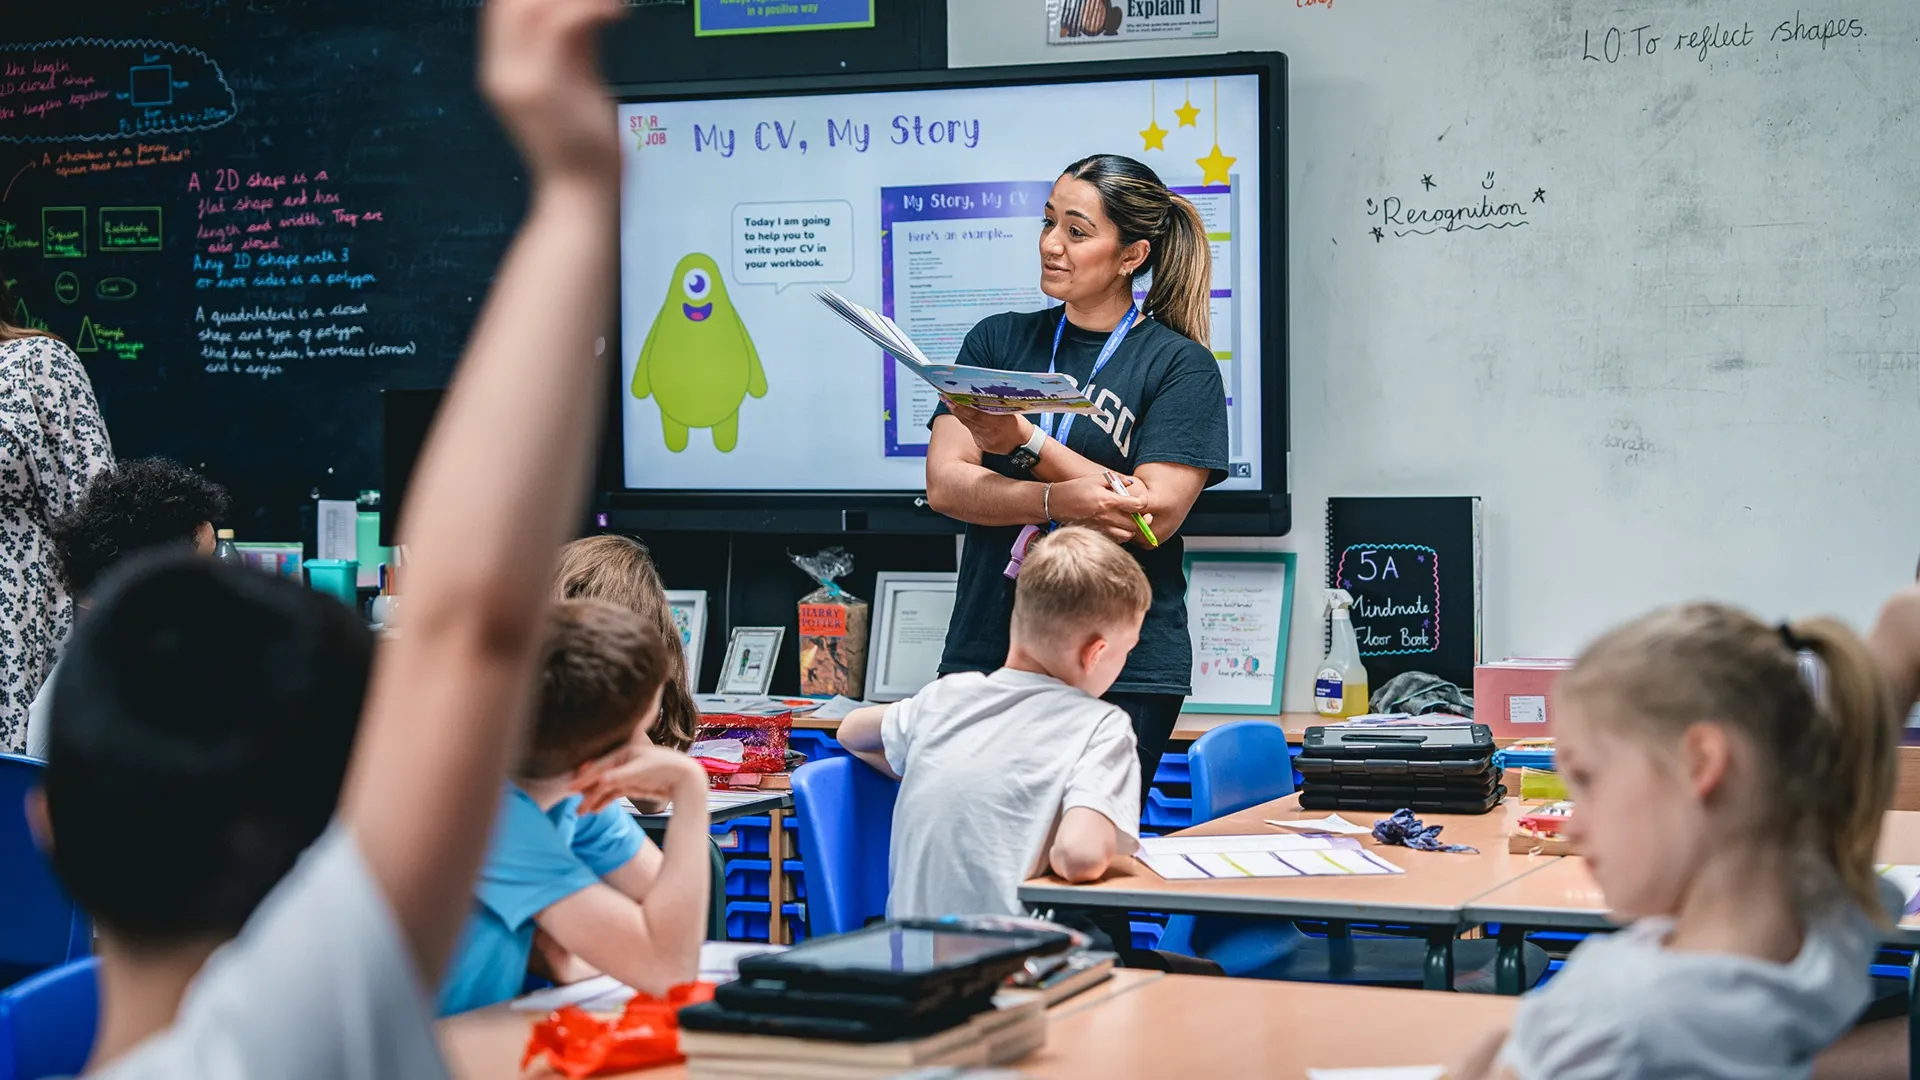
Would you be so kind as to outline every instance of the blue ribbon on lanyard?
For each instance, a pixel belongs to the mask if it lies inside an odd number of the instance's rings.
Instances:
[[[1125,335],[1138,318],[1138,307],[1131,307],[1110,334],[1081,389],[1086,390],[1115,353]],[[1017,577],[1027,547],[1040,531],[1039,527],[1030,525],[1023,528],[1015,542],[1004,575],[1011,579]],[[1064,414],[1047,413],[1040,416],[1039,425],[1046,434],[1064,446],[1076,414],[1066,413],[1058,425],[1058,433],[1055,432],[1055,420]],[[1049,375],[1056,373],[1057,357],[1067,320],[1063,305],[1061,320],[1056,327],[1048,371]]]
[[[1130,306],[1128,311],[1110,334],[1081,390],[1088,389],[1116,351],[1125,335],[1138,318],[1138,308]],[[1064,446],[1076,413],[1059,414],[1050,413],[1041,415],[1039,425],[1046,434]],[[1067,320],[1063,304],[1061,319],[1056,328],[1048,370],[1049,375],[1056,373],[1057,357]],[[1054,429],[1056,418],[1059,429],[1057,435]]]

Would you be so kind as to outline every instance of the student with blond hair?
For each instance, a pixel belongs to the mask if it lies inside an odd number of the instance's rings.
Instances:
[[[1515,1080],[1628,1080],[1670,1077],[1806,1077],[1817,1055],[1852,1025],[1870,999],[1869,965],[1889,912],[1873,858],[1892,791],[1900,726],[1886,673],[1866,644],[1834,619],[1814,618],[1772,626],[1720,604],[1694,604],[1651,613],[1598,639],[1556,686],[1557,765],[1578,808],[1567,829],[1625,930],[1581,944],[1557,978],[1521,1002],[1510,1032],[1490,1041],[1455,1076]]]
[[[1138,845],[1139,775],[1132,724],[1123,709],[1099,699],[1127,664],[1152,597],[1144,572],[1126,551],[1090,528],[1066,527],[1038,541],[1023,562],[1011,617],[1011,640],[1003,666],[990,673],[961,673],[940,679],[909,700],[855,710],[839,728],[840,743],[874,768],[902,780],[892,829],[888,913],[894,917],[1025,913],[1016,893],[1021,880],[1049,869],[1072,883],[1095,880]]]

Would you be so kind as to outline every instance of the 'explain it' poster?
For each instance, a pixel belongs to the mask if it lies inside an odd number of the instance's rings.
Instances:
[[[1048,41],[1052,44],[1085,44],[1106,41],[1128,41],[1154,39],[1212,38],[1218,36],[1218,8],[1222,0],[1046,0]]]

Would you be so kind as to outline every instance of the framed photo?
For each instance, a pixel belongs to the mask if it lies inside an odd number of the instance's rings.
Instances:
[[[665,595],[674,627],[678,633],[687,667],[690,685],[698,692],[701,663],[707,626],[707,593],[703,590],[666,590]]]
[[[1192,691],[1181,711],[1255,715],[1280,715],[1296,574],[1295,552],[1188,551],[1185,556],[1189,629],[1193,648]]]
[[[785,627],[740,627],[733,630],[722,671],[717,682],[716,692],[720,694],[764,696],[768,693]]]
[[[895,701],[914,695],[936,678],[955,601],[957,572],[882,572],[877,574],[864,698],[872,702]]]

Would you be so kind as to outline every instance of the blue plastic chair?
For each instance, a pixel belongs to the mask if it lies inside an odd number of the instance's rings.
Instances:
[[[91,926],[83,911],[70,899],[59,884],[44,853],[38,848],[27,822],[25,804],[28,793],[41,785],[45,765],[37,759],[0,753],[0,987],[37,972],[88,956],[91,950]]]
[[[1202,735],[1189,749],[1193,825],[1293,794],[1292,761],[1284,729],[1262,721],[1240,721],[1220,726]],[[1311,940],[1289,921],[1222,916],[1171,915],[1158,945],[1160,950],[1213,959],[1229,975],[1252,975],[1286,958]]]
[[[855,758],[841,757],[807,763],[792,773],[792,785],[800,853],[805,865],[810,936],[819,937],[856,930],[886,913],[892,819],[899,783]]]
[[[34,1080],[49,1076],[78,1076],[86,1063],[94,1043],[98,1011],[97,958],[88,958],[37,974],[0,993],[0,1080]]]
[[[1424,984],[1427,944],[1422,940],[1387,937],[1354,939],[1345,924],[1331,925],[1328,938],[1311,937],[1286,920],[1238,917],[1174,915],[1169,919],[1159,949],[1213,960],[1229,976],[1381,986],[1418,987]],[[1194,825],[1293,794],[1292,761],[1283,729],[1267,721],[1243,721],[1223,725],[1202,735],[1189,750]],[[1492,992],[1497,941],[1455,941],[1455,989]],[[1545,974],[1549,960],[1544,950],[1529,944],[1523,948],[1523,986],[1533,986]]]

